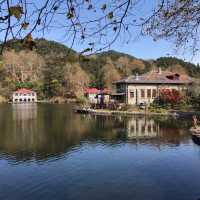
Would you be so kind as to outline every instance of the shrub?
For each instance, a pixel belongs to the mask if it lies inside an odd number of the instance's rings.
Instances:
[[[167,109],[159,107],[151,107],[153,106],[149,107],[148,111],[154,113],[167,113]]]
[[[122,104],[121,106],[120,104],[119,110],[124,111],[135,111],[139,109],[135,106],[126,104]]]
[[[6,103],[7,102],[6,98],[0,95],[0,103]]]
[[[88,99],[86,97],[82,96],[81,96],[77,98],[77,101],[80,105],[87,106],[89,105]]]
[[[172,105],[179,103],[182,99],[183,98],[179,91],[178,91],[174,89],[162,89],[160,92],[160,101],[162,101],[164,103],[168,103]]]

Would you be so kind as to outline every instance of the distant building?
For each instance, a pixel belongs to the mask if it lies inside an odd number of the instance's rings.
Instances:
[[[85,91],[85,95],[87,99],[88,97],[89,102],[92,103],[96,104],[97,102],[97,95],[99,92],[100,91],[96,88],[86,88]]]
[[[97,97],[97,101],[99,101],[96,103],[100,104],[104,104],[109,103],[110,99],[110,91],[107,89],[102,89],[104,90],[99,90],[99,92],[96,97]]]
[[[110,94],[108,89],[99,90],[96,88],[86,88],[85,93],[85,95],[88,99],[90,103],[99,104],[104,104],[109,103],[110,99]]]
[[[30,102],[29,103],[33,102],[37,102],[37,96],[36,92],[33,91],[29,89],[21,88],[23,89],[18,89],[17,91],[13,92],[13,97],[12,95],[13,103],[23,103],[28,102],[26,103]]]
[[[148,104],[153,102],[159,95],[161,90],[164,89],[174,89],[180,91],[185,90],[189,89],[188,88],[192,83],[192,78],[186,75],[182,75],[177,73],[175,73],[168,71],[162,71],[163,70],[159,69],[156,71],[154,70],[145,74],[141,75],[130,76],[122,80],[120,80],[114,83],[116,86],[116,92],[111,96],[119,102],[122,102],[128,104],[134,105],[138,105],[142,103],[144,103]]]

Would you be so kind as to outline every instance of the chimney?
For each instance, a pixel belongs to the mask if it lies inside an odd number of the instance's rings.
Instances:
[[[162,74],[162,68],[160,66],[158,69],[158,74]]]

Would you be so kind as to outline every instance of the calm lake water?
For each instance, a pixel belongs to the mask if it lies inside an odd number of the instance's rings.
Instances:
[[[200,200],[200,148],[198,141],[194,141],[191,137],[188,130],[190,126],[189,120],[168,118],[122,117],[111,117],[82,115],[74,114],[69,105],[45,105],[0,105],[0,200],[91,200],[185,200]]]

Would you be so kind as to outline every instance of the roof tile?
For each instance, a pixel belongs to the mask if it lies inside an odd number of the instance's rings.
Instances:
[[[19,93],[26,94],[35,92],[29,89],[24,88],[20,88],[22,89],[17,89],[19,90],[15,91],[15,93]]]
[[[163,72],[155,71],[151,71],[147,73],[139,76],[136,75],[130,76],[124,79],[120,80],[114,83],[141,83],[148,84],[146,83],[157,84],[188,84],[192,83],[193,79],[190,77],[186,75],[180,75],[180,74],[168,71],[161,71]]]

